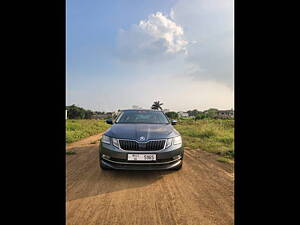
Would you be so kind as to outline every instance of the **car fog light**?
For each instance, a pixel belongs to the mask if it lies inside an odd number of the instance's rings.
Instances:
[[[176,155],[178,156],[174,156],[173,159],[176,159],[174,160],[179,159],[181,158],[181,155]]]
[[[110,159],[111,157],[103,154],[102,157],[102,158],[106,159]]]

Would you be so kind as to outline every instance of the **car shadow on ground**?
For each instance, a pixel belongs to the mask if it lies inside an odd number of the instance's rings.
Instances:
[[[180,171],[168,170],[141,171],[125,170],[103,170],[99,167],[98,154],[98,146],[91,146],[87,147],[72,149],[77,154],[67,156],[67,175],[69,169],[70,175],[66,177],[67,181],[67,201],[110,193],[125,190],[148,186],[163,178],[163,176]],[[68,158],[73,161],[68,164]]]

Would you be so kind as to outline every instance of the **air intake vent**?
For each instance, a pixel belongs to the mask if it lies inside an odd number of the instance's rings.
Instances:
[[[130,140],[119,140],[120,146],[123,150],[146,151],[155,151],[163,149],[165,145],[165,140],[154,140],[143,143]]]

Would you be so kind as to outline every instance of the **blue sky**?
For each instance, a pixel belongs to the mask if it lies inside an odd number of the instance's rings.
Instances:
[[[134,104],[148,109],[155,100],[159,100],[164,103],[165,108],[178,111],[182,110],[197,109],[201,110],[213,107],[224,109],[233,108],[233,0],[213,0],[209,1],[197,0],[142,0],[130,0],[108,1],[88,0],[84,1],[74,0],[67,0],[67,105],[75,104],[85,108],[101,111],[111,111],[126,108],[131,108]]]

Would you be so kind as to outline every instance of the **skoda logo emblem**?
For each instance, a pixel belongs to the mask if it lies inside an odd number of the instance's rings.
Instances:
[[[145,137],[141,136],[139,139],[139,141],[145,141]]]

